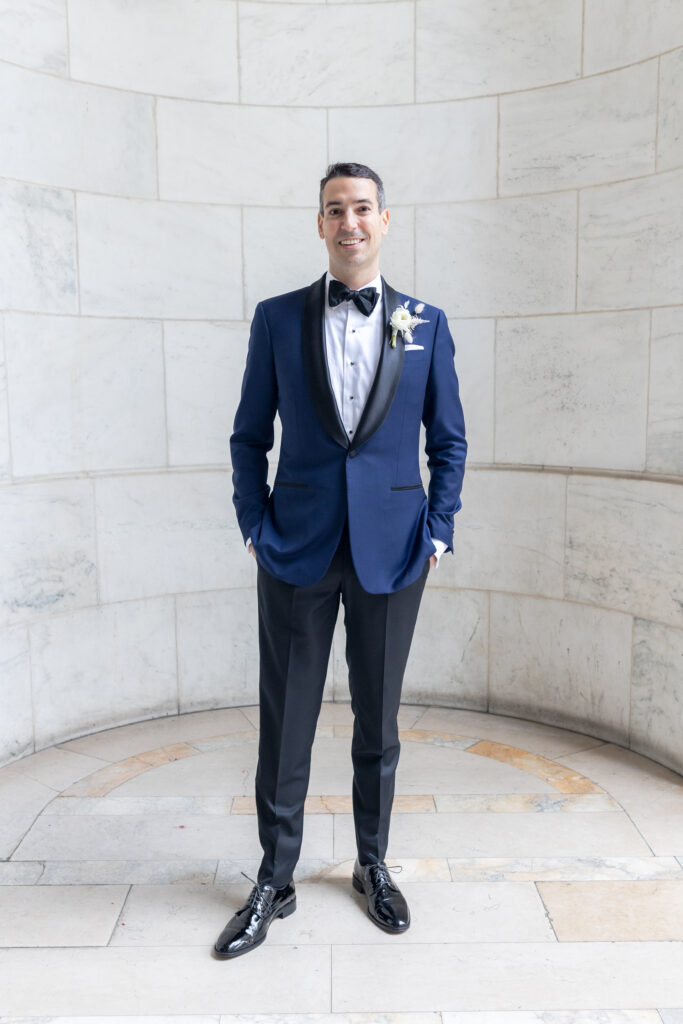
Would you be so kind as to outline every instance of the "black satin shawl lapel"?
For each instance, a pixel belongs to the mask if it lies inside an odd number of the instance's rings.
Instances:
[[[396,345],[393,349],[390,344],[391,336],[390,317],[394,310],[401,304],[397,293],[382,277],[384,306],[383,313],[385,328],[377,371],[351,447],[356,448],[366,442],[379,428],[386,418],[398,388],[404,357],[404,342],[398,337]]]
[[[335,442],[345,448],[349,448],[349,440],[340,417],[329,375],[324,334],[324,310],[326,273],[310,286],[306,294],[302,330],[302,348],[303,360],[308,376],[309,387],[316,412],[322,426]]]

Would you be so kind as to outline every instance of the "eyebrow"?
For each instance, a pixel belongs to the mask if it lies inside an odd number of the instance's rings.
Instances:
[[[342,205],[342,200],[331,200],[325,203],[325,208],[331,206]],[[363,199],[354,200],[352,205],[356,205],[360,203],[371,204],[372,200],[368,198],[361,198]]]

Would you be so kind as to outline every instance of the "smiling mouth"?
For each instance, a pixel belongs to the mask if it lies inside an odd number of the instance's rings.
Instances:
[[[351,248],[356,246],[365,240],[361,238],[353,238],[351,239],[345,239],[341,240],[338,244],[346,248]]]

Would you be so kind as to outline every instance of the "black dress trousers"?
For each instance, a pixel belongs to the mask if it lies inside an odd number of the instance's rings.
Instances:
[[[396,770],[400,751],[397,719],[404,673],[429,567],[429,558],[419,579],[393,594],[370,594],[361,587],[352,562],[347,525],[326,575],[311,586],[293,586],[274,577],[259,564],[258,573],[260,735],[255,786],[259,839],[264,852],[257,881],[280,888],[290,882],[301,851],[305,802],[309,783],[311,756],[340,598],[343,602],[349,684],[354,721],[352,744],[353,781],[352,798],[358,856],[361,864],[383,861],[386,855]]]

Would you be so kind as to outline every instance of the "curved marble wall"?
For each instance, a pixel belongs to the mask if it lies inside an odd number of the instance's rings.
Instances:
[[[606,737],[683,771],[683,404],[683,7],[666,0],[378,0],[371,3],[208,0],[3,0],[0,40],[0,296],[3,364],[0,376],[0,761],[8,761],[66,738],[147,717],[257,701],[254,564],[244,551],[232,511],[228,444],[253,308],[258,299],[315,279],[326,265],[315,227],[317,183],[329,159],[359,159],[375,165],[385,178],[393,216],[382,267],[390,282],[448,310],[470,437],[470,461],[456,531],[456,550],[429,580],[403,698],[528,717]],[[340,633],[330,668],[326,697],[348,698]]]

